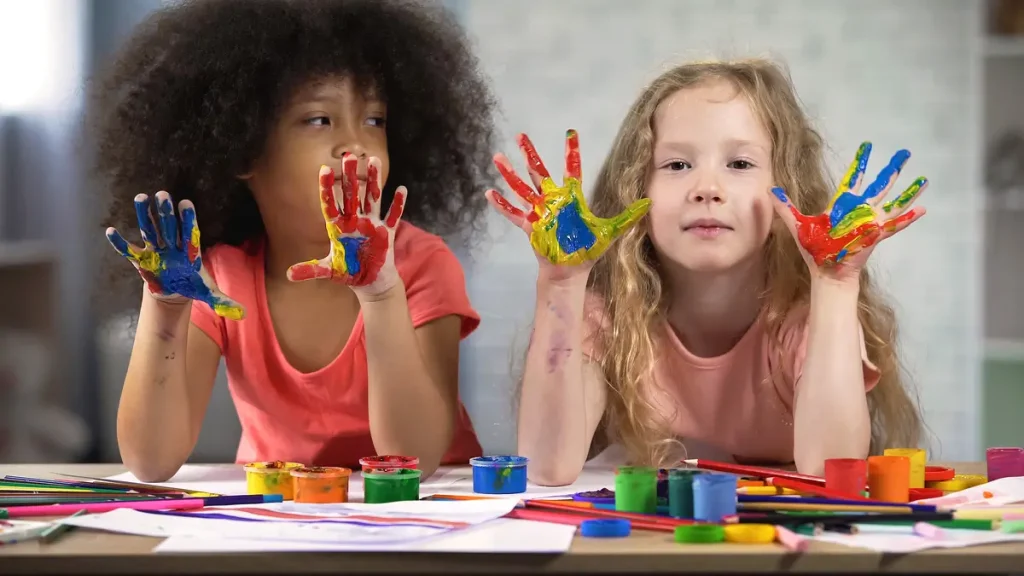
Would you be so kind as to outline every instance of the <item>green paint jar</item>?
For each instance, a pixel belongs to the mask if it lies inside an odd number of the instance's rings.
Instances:
[[[373,504],[390,502],[418,500],[422,470],[405,468],[394,468],[392,469],[377,469],[371,472],[366,472],[362,474],[364,482],[364,502]]]
[[[693,486],[693,477],[701,472],[689,469],[670,469],[668,472],[669,512],[670,517],[685,519],[694,517]]]
[[[616,511],[649,514],[657,514],[657,469],[652,467],[621,466],[617,470],[615,482],[615,507]]]

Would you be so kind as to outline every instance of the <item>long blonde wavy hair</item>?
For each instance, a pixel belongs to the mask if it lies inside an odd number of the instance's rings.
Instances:
[[[617,214],[642,197],[653,168],[654,116],[658,105],[675,92],[712,80],[730,81],[750,103],[772,138],[772,166],[776,184],[783,187],[795,205],[805,213],[821,213],[835,190],[825,164],[823,140],[804,113],[787,72],[773,61],[757,59],[690,63],[673,68],[655,79],[633,104],[621,126],[593,187],[592,212],[604,216]],[[658,342],[652,335],[664,320],[667,305],[657,262],[644,222],[625,233],[597,263],[590,277],[590,290],[602,298],[610,328],[597,334],[598,349],[605,351],[599,362],[610,387],[604,421],[592,447],[592,454],[612,440],[621,443],[635,463],[658,465],[666,463],[674,440],[658,417],[646,389],[650,385]],[[897,326],[893,312],[865,269],[860,278],[859,317],[863,325],[868,357],[881,371],[881,381],[867,396],[872,420],[871,453],[877,453],[886,447],[918,446],[923,422],[903,382],[904,377],[896,347]],[[791,235],[777,217],[763,249],[766,275],[762,299],[768,333],[777,338],[783,321],[792,310],[809,300],[810,273]]]

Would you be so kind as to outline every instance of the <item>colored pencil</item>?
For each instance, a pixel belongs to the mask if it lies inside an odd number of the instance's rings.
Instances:
[[[150,510],[183,510],[201,508],[205,505],[204,499],[168,499],[164,500],[127,502],[86,503],[12,507],[8,508],[0,508],[0,518],[9,518],[70,515],[82,510],[91,513],[104,512],[119,509]]]
[[[740,523],[758,523],[792,525],[809,524],[847,524],[870,523],[897,521],[925,522],[954,520],[954,512],[940,512],[926,513],[902,514],[846,514],[807,516],[799,516],[779,513],[753,514],[744,514],[734,520]]]
[[[940,520],[926,521],[941,528],[976,530],[988,531],[998,529],[1000,524],[1000,520],[983,520],[961,519],[955,519],[951,520]],[[918,521],[890,521],[880,520],[872,523],[882,525],[891,525],[912,526],[918,523]]]
[[[124,481],[114,481],[106,479],[68,474],[60,474],[63,476],[80,479],[90,480],[92,484],[95,484],[100,487],[116,487],[133,489],[142,492],[169,493],[182,493],[194,496],[211,497],[221,496],[224,494],[218,494],[206,492],[188,490],[157,485]]]
[[[861,502],[868,503],[878,502],[858,495],[854,495],[817,485],[796,480],[786,477],[768,477],[765,482],[771,485],[785,488],[789,488],[798,492],[827,498]]]
[[[510,518],[579,526],[585,521],[595,517],[586,513],[580,513],[550,510],[516,508],[504,517]],[[666,532],[674,532],[673,526],[639,520],[630,520],[631,528],[643,530]]]
[[[866,513],[871,512],[885,514],[911,513],[916,511],[908,507],[861,505],[851,505],[809,504],[797,503],[752,503],[738,504],[737,511],[813,511],[836,512],[859,512]]]
[[[60,536],[76,528],[72,524],[58,523],[45,530],[40,536],[40,540],[47,544],[55,542]],[[79,510],[79,511],[71,515],[71,517],[76,517],[87,513],[83,510]]]
[[[624,512],[581,506],[576,503],[572,505],[550,501],[536,500],[529,500],[524,503],[527,508],[537,508],[549,510],[554,510],[585,515],[597,518],[615,518],[648,523],[654,523],[673,528],[680,525],[688,525],[696,522],[692,520],[670,518],[654,515]]]
[[[94,483],[83,482],[79,482],[64,480],[44,479],[7,475],[0,481],[40,486],[59,488],[72,488],[92,490],[97,488]],[[126,492],[131,491],[126,488],[114,488],[108,487],[103,490]]]
[[[813,498],[805,497],[797,498],[782,496],[772,496],[746,495],[740,494],[737,498],[738,503],[743,504],[764,503],[816,505],[850,506],[865,507],[863,506],[901,508],[907,511],[924,512],[934,512],[939,510],[935,505],[924,505],[859,500],[824,498]]]
[[[736,474],[736,475],[763,478],[775,477],[780,478],[787,478],[803,482],[824,486],[826,481],[821,477],[803,474],[776,469],[734,464],[702,459],[689,459],[681,462],[700,469]]]

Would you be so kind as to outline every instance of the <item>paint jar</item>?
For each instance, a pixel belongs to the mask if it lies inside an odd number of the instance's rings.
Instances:
[[[486,494],[513,494],[526,492],[527,483],[527,458],[520,456],[483,456],[470,459],[470,463],[472,467],[473,487],[474,492]]]
[[[382,455],[380,456],[370,456],[361,458],[359,461],[363,472],[367,472],[382,469],[417,469],[419,462],[418,457],[391,455]]]
[[[252,495],[275,494],[280,494],[283,500],[292,500],[294,492],[291,470],[304,466],[299,463],[279,461],[269,461],[267,462],[254,462],[244,465],[246,476],[248,494]]]
[[[724,517],[735,515],[737,511],[737,476],[731,474],[705,473],[694,476],[692,480],[693,484],[694,520],[705,522],[720,523]]]
[[[989,482],[1006,477],[1011,477],[1024,476],[1024,448],[1016,447],[994,447],[986,449],[987,477]]]
[[[848,458],[825,459],[824,465],[826,489],[838,491],[851,496],[860,496],[864,491],[867,484],[867,460]]]
[[[909,488],[921,488],[925,487],[925,477],[927,456],[926,451],[922,449],[904,448],[894,448],[884,450],[884,455],[889,456],[901,456],[906,457],[910,460],[909,479]]]
[[[615,511],[651,514],[657,513],[657,469],[650,467],[621,466],[617,469],[615,481]]]
[[[868,481],[870,498],[878,501],[897,503],[909,503],[910,459],[904,456],[883,456],[872,456],[868,458]]]
[[[423,471],[409,468],[393,468],[391,469],[380,469],[363,473],[364,487],[364,502],[372,504],[415,500],[419,499],[420,478]]]
[[[668,488],[669,516],[676,518],[693,518],[694,513],[693,506],[693,477],[701,473],[697,470],[685,469],[669,469],[668,474]]]
[[[348,501],[349,481],[352,472],[349,468],[337,467],[303,467],[290,470],[294,485],[294,502],[299,503],[340,503]]]

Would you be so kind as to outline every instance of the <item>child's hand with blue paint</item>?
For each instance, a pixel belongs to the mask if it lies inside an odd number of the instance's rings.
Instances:
[[[651,200],[645,199],[636,201],[620,214],[611,218],[598,218],[587,207],[581,184],[581,165],[578,135],[573,129],[566,134],[565,173],[562,186],[554,182],[526,134],[519,134],[518,143],[527,163],[528,169],[536,191],[516,175],[508,159],[502,154],[495,155],[494,161],[501,174],[516,194],[533,209],[527,213],[514,206],[495,190],[487,190],[487,198],[505,217],[530,235],[530,241],[540,260],[561,267],[572,266],[588,273],[596,260],[607,250],[611,243],[647,214]]]
[[[854,278],[855,272],[861,269],[876,244],[902,230],[925,214],[925,208],[910,208],[913,202],[928,186],[927,178],[919,177],[897,197],[887,202],[883,201],[910,157],[909,151],[901,150],[895,153],[886,167],[882,169],[876,179],[860,192],[863,177],[871,152],[871,144],[867,142],[861,144],[855,157],[824,213],[816,215],[805,215],[794,206],[782,188],[773,188],[774,207],[800,245],[805,258],[819,273]]]
[[[109,241],[117,251],[134,265],[144,280],[151,294],[158,299],[168,301],[198,300],[206,303],[220,316],[238,321],[244,317],[244,308],[221,292],[203,268],[200,247],[200,233],[193,204],[185,199],[179,205],[181,223],[175,214],[171,197],[166,191],[160,191],[155,195],[156,207],[155,218],[151,208],[151,199],[143,193],[135,197],[136,212],[144,247],[140,248],[127,242],[115,228],[107,228],[106,235]]]
[[[329,279],[348,285],[360,296],[376,298],[398,284],[399,276],[394,261],[394,236],[403,212],[407,191],[404,187],[398,187],[385,220],[380,218],[381,190],[381,164],[378,158],[367,159],[365,190],[361,198],[357,156],[346,154],[342,161],[343,177],[341,183],[343,202],[339,205],[334,191],[335,175],[331,168],[323,165],[319,175],[321,207],[330,241],[330,252],[326,257],[293,265],[287,270],[288,278],[294,282],[315,279]]]

